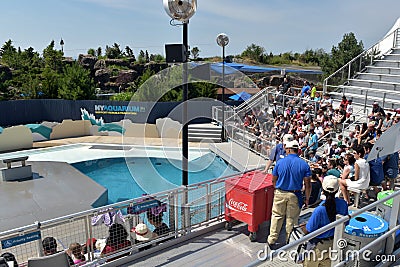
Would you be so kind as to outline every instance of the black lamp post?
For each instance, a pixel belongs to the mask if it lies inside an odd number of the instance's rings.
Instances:
[[[183,23],[183,44],[184,48],[183,71],[183,83],[182,87],[183,91],[183,98],[182,126],[182,185],[188,185],[188,133],[187,110],[188,90],[187,79],[188,73],[187,63],[189,55],[188,38],[188,27],[189,19],[193,16],[196,11],[197,7],[197,0],[163,0],[164,7],[167,13],[173,20],[177,20]]]
[[[216,41],[218,45],[222,47],[222,64],[223,62],[222,71],[222,119],[222,129],[221,138],[223,142],[226,140],[225,131],[224,126],[225,128],[225,46],[228,45],[229,41],[229,37],[225,34],[224,33],[220,33],[217,37]]]
[[[62,53],[63,51],[64,42],[62,38],[61,39],[60,43],[61,47],[61,48]]]

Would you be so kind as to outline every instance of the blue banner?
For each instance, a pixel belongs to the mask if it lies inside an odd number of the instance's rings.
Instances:
[[[150,201],[145,201],[147,202],[137,204],[129,208],[129,213],[133,214],[131,213],[137,214],[148,210],[154,207],[156,207],[160,206],[160,202],[157,200],[152,200]]]
[[[12,238],[4,240],[1,241],[2,249],[5,249],[22,244],[40,239],[41,239],[41,233],[42,232],[39,231],[35,232]]]

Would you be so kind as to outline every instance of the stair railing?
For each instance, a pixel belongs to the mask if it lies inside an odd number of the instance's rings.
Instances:
[[[349,79],[359,72],[363,71],[367,65],[372,65],[374,59],[380,58],[389,52],[393,48],[397,47],[397,40],[398,32],[400,28],[399,28],[388,34],[382,39],[378,42],[370,47],[336,71],[325,79],[323,83],[323,92],[326,93],[332,87],[336,87],[339,85],[345,84]]]
[[[251,98],[246,101],[245,101],[235,108],[235,111],[237,111],[241,110],[245,107],[247,106],[248,107],[256,105],[253,102],[258,100],[260,95],[265,95],[266,92],[271,91],[269,90],[276,88],[274,87],[266,87],[252,96]]]

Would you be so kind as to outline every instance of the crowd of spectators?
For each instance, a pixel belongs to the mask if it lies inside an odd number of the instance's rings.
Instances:
[[[291,135],[299,144],[299,154],[308,161],[313,171],[315,187],[322,182],[324,176],[333,175],[340,179],[351,181],[355,177],[354,170],[356,164],[357,173],[359,169],[354,156],[360,158],[366,158],[376,140],[391,126],[400,120],[400,109],[394,110],[394,113],[385,112],[378,102],[373,103],[371,112],[365,123],[355,125],[354,131],[343,131],[343,123],[354,122],[352,100],[343,95],[340,103],[334,103],[329,94],[324,94],[322,99],[318,96],[322,95],[311,82],[304,81],[304,86],[299,90],[292,89],[286,77],[278,89],[274,97],[269,100],[272,105],[264,109],[256,108],[244,115],[242,127],[253,135],[254,139],[250,141],[250,147],[268,158],[265,172],[269,169],[273,162],[278,160],[284,150],[279,148],[285,135]],[[393,188],[394,181],[389,179],[390,187],[386,184],[384,176],[388,177],[385,167],[389,157],[383,157],[368,163],[371,169],[370,178],[367,183],[374,188],[376,194],[379,190],[378,185],[384,189]],[[348,185],[341,183],[341,192],[347,189]],[[398,152],[389,156],[398,160]],[[361,147],[364,152],[357,153]],[[397,173],[395,169],[396,174],[388,175],[397,177]],[[364,194],[365,198],[369,199],[368,194]],[[344,199],[349,200],[346,194]],[[347,183],[353,185],[352,181]]]

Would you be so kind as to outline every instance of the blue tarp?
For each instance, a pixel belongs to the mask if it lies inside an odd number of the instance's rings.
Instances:
[[[250,65],[243,64],[237,63],[225,63],[225,74],[229,75],[230,74],[236,73],[237,71],[251,73],[261,73],[275,71],[279,71],[285,70],[286,73],[294,73],[315,74],[322,74],[322,71],[316,70],[293,69],[280,68],[274,67],[266,67]],[[223,64],[221,63],[211,63],[210,68],[214,71],[218,73],[222,73],[222,68]],[[192,66],[197,66],[201,64],[199,64],[192,62],[191,63]]]
[[[239,100],[245,101],[251,98],[251,95],[248,93],[244,91],[243,92],[236,94],[228,98],[238,101],[241,101]]]

